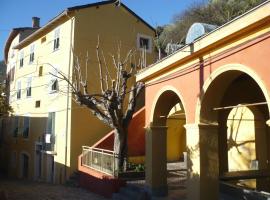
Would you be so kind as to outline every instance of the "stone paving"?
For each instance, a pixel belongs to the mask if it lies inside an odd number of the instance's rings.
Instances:
[[[167,176],[168,192],[168,196],[164,197],[152,197],[152,200],[185,200],[186,198],[186,183],[187,173],[186,168],[184,163],[180,162],[175,162],[177,163],[167,163]],[[145,180],[140,180],[136,181],[128,181],[129,184],[133,184],[139,187],[144,187],[145,185]]]
[[[18,180],[0,179],[0,191],[4,190],[8,197],[8,200],[109,200],[103,197],[92,193],[83,189],[61,185],[55,185],[44,183],[35,182]],[[0,200],[2,200],[1,198],[0,196]]]

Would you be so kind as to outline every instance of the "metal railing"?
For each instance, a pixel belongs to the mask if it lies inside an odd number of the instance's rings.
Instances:
[[[106,174],[114,176],[117,176],[117,172],[116,168],[117,164],[117,157],[114,151],[106,150],[104,149],[94,148],[86,146],[82,146],[82,166],[88,167]]]

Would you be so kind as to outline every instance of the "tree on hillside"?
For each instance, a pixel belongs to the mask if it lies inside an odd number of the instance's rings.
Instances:
[[[103,53],[99,48],[99,43],[96,48],[100,82],[100,93],[92,93],[88,91],[87,72],[87,58],[85,66],[82,67],[77,56],[74,56],[75,60],[73,67],[73,78],[72,80],[59,70],[56,77],[67,82],[70,87],[75,98],[74,99],[78,104],[86,106],[92,113],[95,116],[107,125],[114,129],[114,150],[118,157],[117,165],[119,170],[123,170],[124,162],[127,157],[128,148],[127,143],[128,127],[134,113],[136,104],[136,99],[144,87],[144,84],[140,82],[134,83],[130,88],[129,85],[131,84],[129,80],[132,78],[137,68],[130,60],[135,59],[135,51],[129,51],[124,59],[121,59],[119,51],[117,56],[112,56],[113,66],[108,67]],[[108,72],[113,68],[115,73]],[[85,76],[83,75],[82,70],[85,69]],[[128,94],[130,99],[126,99]],[[127,106],[125,105],[127,101]],[[111,75],[115,74],[115,76]]]
[[[200,3],[194,4],[190,7],[184,11],[180,13],[175,16],[172,23],[164,26],[162,33],[160,33],[158,40],[158,44],[162,44],[162,49],[165,49],[168,43],[176,43],[180,44],[180,43],[184,44],[184,40],[189,29],[192,24],[198,22],[216,25],[220,26],[251,9],[252,8],[267,0],[210,0],[208,1],[203,1]]]

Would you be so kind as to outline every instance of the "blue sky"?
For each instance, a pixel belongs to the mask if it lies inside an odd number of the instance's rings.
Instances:
[[[31,26],[31,19],[33,16],[37,16],[41,18],[41,27],[61,12],[68,7],[96,2],[101,0],[0,0],[0,6],[1,10],[0,15],[0,60],[4,59],[3,58],[3,51],[5,42],[11,29],[15,27],[22,27]],[[155,27],[158,25],[163,25],[168,23],[172,20],[173,16],[186,8],[198,0],[122,0],[122,2],[137,14],[150,24]]]

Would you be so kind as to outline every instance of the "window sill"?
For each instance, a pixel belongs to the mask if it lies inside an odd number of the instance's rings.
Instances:
[[[54,48],[52,52],[56,52],[61,49],[59,48],[55,49]]]
[[[51,90],[49,93],[49,94],[53,94],[58,93],[58,90]]]
[[[152,53],[152,49],[148,49],[146,50],[142,48],[138,48],[139,51],[146,51],[146,53]]]

